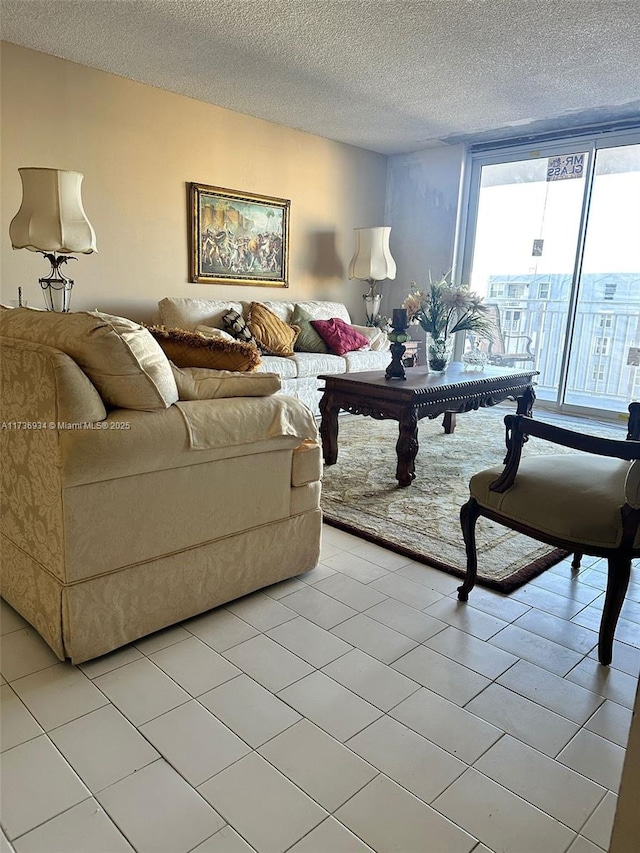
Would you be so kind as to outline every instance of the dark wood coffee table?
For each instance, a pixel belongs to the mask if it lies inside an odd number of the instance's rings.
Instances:
[[[486,366],[482,372],[470,371],[459,363],[451,363],[444,374],[430,373],[424,366],[406,369],[406,380],[387,380],[380,371],[335,375],[319,375],[326,385],[319,405],[322,417],[320,429],[325,463],[331,465],[336,463],[338,454],[338,414],[341,410],[378,419],[391,419],[399,421],[399,437],[396,445],[397,459],[396,478],[400,486],[409,486],[415,477],[415,461],[419,447],[418,440],[418,421],[426,417],[432,419],[442,414],[445,433],[454,433],[457,414],[495,405],[507,399],[517,399],[517,413],[530,416],[535,399],[534,378],[539,371]]]

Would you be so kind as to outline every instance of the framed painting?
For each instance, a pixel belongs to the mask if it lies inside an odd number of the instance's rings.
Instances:
[[[234,283],[242,285],[277,287],[288,287],[288,240],[290,201],[194,183],[189,184],[190,207],[190,281],[201,283]]]

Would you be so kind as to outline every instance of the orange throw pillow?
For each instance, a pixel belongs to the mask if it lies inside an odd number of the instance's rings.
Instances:
[[[180,329],[166,329],[162,326],[148,326],[149,331],[158,342],[168,359],[179,368],[202,367],[220,370],[241,371],[253,371],[261,362],[259,351],[254,345],[236,341],[230,341],[208,337],[199,333]]]

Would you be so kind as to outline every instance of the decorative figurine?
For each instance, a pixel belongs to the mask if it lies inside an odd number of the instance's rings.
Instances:
[[[406,349],[404,345],[406,341],[410,340],[410,336],[406,332],[408,325],[408,314],[407,309],[401,308],[394,308],[392,319],[392,331],[388,333],[388,338],[391,343],[390,349],[392,354],[392,360],[385,372],[385,378],[388,380],[405,380],[406,377],[404,365],[402,359]]]

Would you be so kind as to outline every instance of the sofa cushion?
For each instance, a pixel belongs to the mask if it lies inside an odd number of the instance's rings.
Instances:
[[[293,302],[277,300],[267,301],[269,300],[263,300],[260,302],[280,319],[287,323],[291,322],[291,317],[293,312],[294,306]],[[252,302],[242,302],[245,316],[248,316]]]
[[[271,355],[288,356],[293,355],[295,342],[300,332],[300,327],[290,325],[282,320],[268,308],[259,302],[252,302],[248,313],[247,324],[249,330],[265,353]]]
[[[242,305],[238,302],[189,298],[168,297],[161,300],[158,304],[158,308],[161,324],[168,328],[179,328],[194,331],[199,324],[215,327],[222,328],[222,316],[230,310],[235,310],[242,315]]]
[[[97,312],[52,312],[23,307],[0,310],[0,331],[7,336],[53,347],[69,355],[90,379],[105,403],[112,407],[148,411],[165,409],[177,401],[178,395],[176,384],[167,358],[148,330],[139,324],[127,319]]]
[[[314,328],[327,344],[331,352],[338,355],[342,355],[348,352],[370,347],[369,339],[357,331],[347,323],[339,318],[334,318],[327,320],[315,320],[311,321]]]
[[[340,374],[346,372],[346,363],[344,357],[328,353],[295,353],[292,360],[297,364],[297,377],[308,377],[317,376],[321,374]]]
[[[196,367],[181,368],[171,365],[181,401],[190,400],[203,400],[236,397],[268,396],[277,392],[282,387],[279,375],[272,373],[237,372]]]
[[[365,350],[367,351],[355,351],[347,353],[342,357],[345,363],[345,368],[347,373],[352,373],[375,370],[385,370],[391,360],[390,352],[382,351]]]
[[[174,405],[150,418],[146,412],[115,410],[109,413],[107,421],[110,429],[90,430],[64,430],[60,436],[60,452],[61,475],[65,488],[86,484],[90,484],[157,471],[184,468],[225,458],[230,458],[248,453],[267,453],[297,446],[301,439],[293,437],[268,438],[253,444],[247,443],[225,445],[207,450],[199,450],[196,455],[190,447],[185,419],[178,406]],[[185,405],[200,405],[214,408],[234,401],[239,406],[245,405],[243,400],[230,398],[205,401],[186,402]],[[127,425],[126,429],[117,427]],[[257,401],[263,398],[251,398]]]
[[[295,399],[280,394],[267,397],[186,402],[176,404],[183,415],[189,435],[189,446],[193,449],[210,449],[255,442],[284,435],[295,436],[301,441],[308,439],[317,440],[318,432],[314,417],[307,407]]]
[[[180,329],[167,329],[163,327],[149,327],[149,331],[158,342],[168,358],[178,367],[207,367],[213,369],[240,371],[253,371],[260,361],[260,355],[255,346],[237,341],[230,341],[207,337],[199,333]]]
[[[261,363],[257,368],[257,372],[270,372],[277,373],[283,379],[295,379],[298,374],[298,365],[293,357],[271,356],[267,355],[262,357]]]
[[[300,352],[321,353],[328,353],[328,348],[325,342],[311,324],[311,322],[314,318],[311,314],[303,309],[300,305],[296,305],[291,318],[291,323],[299,327],[300,331],[294,347],[295,350]]]
[[[323,300],[309,300],[296,303],[300,308],[312,316],[313,319],[327,320],[336,317],[347,323],[352,322],[347,308],[343,303]]]

